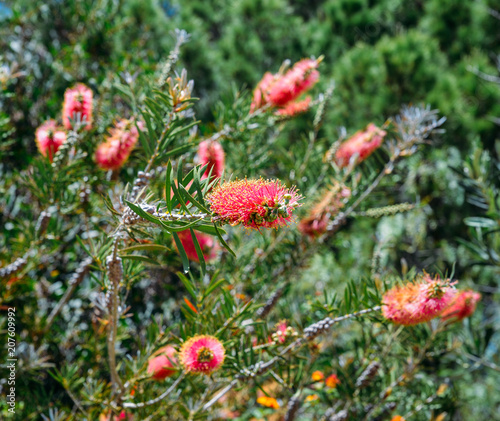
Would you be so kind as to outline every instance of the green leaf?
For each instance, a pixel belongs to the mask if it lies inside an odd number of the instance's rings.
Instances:
[[[179,272],[177,274],[188,292],[191,295],[195,301],[195,304],[197,301],[197,295],[194,284],[183,274]]]
[[[190,268],[189,260],[182,244],[177,234],[178,233],[173,232],[172,234],[175,242],[180,254],[183,265],[183,268],[185,273],[189,272]]]
[[[159,265],[161,264],[152,259],[145,256],[139,255],[124,255],[120,254],[120,256],[122,259],[129,260],[140,261],[146,263],[148,263],[154,265]]]
[[[469,217],[464,219],[464,223],[469,226],[473,227],[486,228],[497,228],[499,224],[498,223],[497,221],[488,218],[480,217]]]
[[[187,191],[183,185],[181,185],[179,186],[182,192],[187,198],[188,200],[185,202],[191,202],[200,210],[208,214],[210,214],[210,211],[197,200]]]
[[[204,255],[202,251],[197,238],[192,228],[189,228],[191,235],[196,251],[199,261],[201,269],[202,276],[204,276],[206,272],[206,265]]]
[[[153,223],[158,225],[162,225],[160,220],[159,219],[154,217],[150,214],[144,211],[141,207],[126,200],[125,199],[125,203],[137,214],[143,218]]]
[[[166,205],[169,213],[171,213],[173,208],[172,206],[171,199],[171,183],[172,167],[170,159],[167,164],[166,173],[165,189]]]
[[[136,245],[121,249],[120,252],[122,253],[136,251],[148,250],[159,251],[165,251],[165,252],[170,250],[169,248],[163,245],[155,244],[138,244],[140,245]]]
[[[234,252],[225,241],[222,237],[221,233],[220,233],[219,229],[215,223],[214,222],[214,227],[216,231],[216,234],[224,247],[235,257],[236,257],[236,254]]]

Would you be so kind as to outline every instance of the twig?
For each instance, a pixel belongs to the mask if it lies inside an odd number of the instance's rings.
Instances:
[[[143,407],[152,405],[161,401],[169,395],[177,386],[183,379],[185,376],[185,372],[182,372],[180,375],[172,385],[162,394],[156,398],[153,399],[148,401],[139,403],[126,402],[121,405],[125,408],[141,408]]]

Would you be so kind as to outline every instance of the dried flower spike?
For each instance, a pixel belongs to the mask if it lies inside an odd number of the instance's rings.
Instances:
[[[280,180],[246,179],[223,183],[215,188],[207,197],[207,201],[213,214],[213,221],[235,225],[241,224],[248,228],[258,229],[262,227],[267,228],[275,228],[286,225],[291,220],[293,210],[301,204],[297,203],[301,197],[293,187],[289,189],[282,185]]]
[[[377,149],[381,146],[383,139],[387,133],[372,123],[370,123],[364,131],[358,131],[350,138],[341,144],[335,155],[335,160],[338,166],[342,168],[348,166],[352,159],[356,158],[359,163],[367,158]]]
[[[207,234],[196,232],[195,234],[206,261],[214,260],[217,256],[217,253],[220,248],[219,244],[215,241],[214,237]],[[190,230],[185,230],[177,233],[182,244],[185,250],[187,256],[191,261],[199,262],[199,258],[192,238]]]
[[[207,178],[211,171],[211,181],[215,178],[221,177],[224,169],[225,156],[224,151],[221,145],[218,141],[212,140],[205,140],[199,144],[198,151],[198,155],[201,166],[208,165],[205,172],[202,178]]]
[[[179,358],[182,365],[186,371],[194,373],[210,374],[219,369],[223,363],[225,356],[225,350],[223,344],[215,337],[207,335],[197,335],[184,342],[179,352]]]
[[[408,326],[426,322],[438,316],[451,305],[455,297],[456,291],[450,284],[449,280],[442,280],[438,277],[433,279],[426,273],[422,278],[402,286],[397,285],[385,293],[382,300],[382,314],[389,320],[396,324]]]
[[[455,321],[460,321],[470,316],[474,313],[477,304],[481,298],[481,294],[474,291],[469,290],[457,292],[456,296],[452,304],[441,315],[441,319],[446,320],[451,319]]]
[[[133,121],[133,120],[122,119],[116,123],[114,127],[109,130],[109,136],[107,136],[106,140],[97,147],[95,155],[95,159],[99,167],[106,170],[115,170],[120,168],[127,160],[132,150],[136,144],[139,138],[139,133]],[[139,124],[139,128],[143,125]]]
[[[72,88],[68,88],[65,93],[63,106],[62,117],[64,126],[69,130],[73,129],[72,120],[79,118],[82,123],[86,124],[82,127],[86,130],[90,130],[92,126],[93,93],[90,88],[83,84],[79,83]]]
[[[176,370],[173,368],[177,361],[175,357],[176,351],[172,346],[168,345],[161,348],[155,352],[153,356],[149,359],[148,364],[147,372],[152,375],[152,378],[156,380],[162,380],[175,374]]]
[[[63,128],[59,127],[58,126],[55,120],[48,120],[41,125],[36,131],[35,136],[36,143],[39,150],[42,155],[47,158],[52,162],[55,154],[59,148],[66,140],[66,133]]]

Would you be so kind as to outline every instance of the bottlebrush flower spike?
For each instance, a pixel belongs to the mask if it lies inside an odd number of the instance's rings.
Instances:
[[[258,229],[262,227],[267,228],[275,228],[286,225],[291,220],[293,211],[296,207],[301,206],[298,202],[301,197],[294,188],[287,188],[278,180],[266,180],[262,179],[248,179],[226,182],[219,185],[208,195],[206,199],[213,214],[213,221],[234,225],[241,224],[248,228]]]
[[[397,285],[385,293],[382,299],[382,313],[384,317],[396,324],[408,326],[426,322],[433,319],[438,316],[452,304],[455,298],[456,290],[450,284],[449,280],[442,280],[438,277],[432,279],[427,273],[420,279],[402,286]]]
[[[42,155],[49,158],[51,163],[55,154],[59,148],[66,140],[66,133],[63,129],[58,126],[55,120],[48,120],[41,125],[36,131],[35,136],[36,143],[39,150]]]
[[[432,279],[427,273],[420,279],[402,286],[397,285],[385,293],[382,300],[382,314],[389,320],[396,324],[408,326],[426,322],[440,315],[452,304],[456,294],[456,290],[450,285],[449,280],[442,280],[438,277]]]
[[[357,162],[361,162],[370,156],[375,150],[381,146],[383,139],[387,133],[372,123],[370,123],[364,131],[358,131],[350,138],[341,144],[335,155],[335,160],[338,166],[342,168],[348,166],[352,158],[356,155],[357,157]]]
[[[276,115],[288,117],[292,117],[298,114],[306,112],[310,108],[311,99],[308,95],[304,100],[299,101],[291,102],[276,111]]]
[[[280,107],[286,106],[290,102],[295,100],[301,95],[311,88],[319,79],[319,72],[316,70],[322,60],[302,59],[297,63],[281,77],[277,78],[273,84],[269,88],[268,100],[272,105]]]
[[[109,134],[104,142],[97,147],[95,155],[95,160],[100,168],[107,170],[115,170],[121,167],[126,161],[139,138],[139,133],[133,121],[133,120],[122,119],[116,123],[114,127],[109,130]],[[138,127],[142,127],[142,123],[140,123]]]
[[[62,117],[64,126],[69,130],[73,128],[71,120],[79,116],[82,123],[85,118],[85,123],[84,130],[90,130],[92,126],[93,93],[91,89],[82,83],[76,85],[72,88],[68,88],[65,93],[64,98]]]
[[[223,363],[225,356],[225,350],[223,344],[215,337],[207,335],[197,335],[184,342],[179,352],[179,358],[182,365],[186,371],[194,373],[210,374],[219,369]]]
[[[311,88],[319,80],[319,72],[316,70],[323,58],[315,60],[311,59],[304,59],[298,62],[289,70],[284,74],[272,74],[267,72],[254,90],[252,103],[250,109],[250,114],[263,107],[268,106],[277,109],[275,113],[277,115],[290,117],[306,111],[310,107],[311,98],[308,97],[300,101],[296,101],[300,96]]]
[[[199,162],[203,166],[208,164],[207,168],[202,178],[207,178],[211,170],[211,177],[212,181],[214,178],[221,177],[224,169],[225,157],[224,151],[220,143],[214,140],[205,140],[199,144],[198,151]]]
[[[134,418],[132,414],[128,414],[124,411],[122,411],[117,415],[113,415],[113,420],[120,421],[133,421]],[[99,421],[108,421],[112,418],[110,413],[106,414],[101,414],[99,417]]]
[[[176,351],[173,346],[168,345],[161,348],[155,352],[153,356],[149,359],[148,364],[147,372],[152,375],[152,378],[156,380],[163,380],[168,377],[172,376],[177,371],[173,368],[177,361],[175,355],[176,355]]]
[[[217,253],[220,248],[219,244],[214,240],[214,237],[204,233],[200,233],[196,232],[195,234],[206,261],[214,260],[217,256]],[[185,250],[187,256],[191,261],[199,262],[198,256],[191,234],[190,230],[185,230],[177,233],[182,244]]]
[[[481,294],[474,291],[469,290],[457,292],[456,296],[452,304],[442,313],[441,318],[444,320],[452,319],[455,321],[460,321],[470,316],[474,313],[477,304],[481,298]]]
[[[258,84],[254,91],[253,96],[253,100],[250,109],[250,113],[252,113],[256,110],[268,104],[269,100],[269,89],[274,82],[277,76],[271,74],[270,72],[266,72],[261,80]]]

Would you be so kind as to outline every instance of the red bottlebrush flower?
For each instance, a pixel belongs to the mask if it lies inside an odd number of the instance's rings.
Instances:
[[[224,169],[225,156],[224,151],[220,143],[216,141],[212,140],[205,140],[199,144],[198,153],[199,161],[202,166],[208,164],[207,168],[202,178],[207,178],[211,170],[211,180],[218,177],[221,177]]]
[[[344,186],[337,184],[327,191],[323,197],[311,210],[307,217],[300,221],[298,228],[301,233],[312,238],[322,235],[326,232],[330,219],[338,214],[340,210],[344,207],[345,203],[351,196],[351,190]]]
[[[474,291],[469,290],[457,292],[456,296],[452,304],[442,313],[441,318],[444,320],[452,319],[455,321],[460,321],[470,316],[474,313],[477,304],[481,298],[481,294]]]
[[[219,244],[215,241],[213,237],[207,234],[203,233],[196,232],[195,234],[206,261],[211,261],[217,257],[217,253],[220,248]],[[182,244],[185,250],[187,256],[191,261],[199,262],[199,260],[193,240],[191,234],[190,230],[185,230],[177,233]]]
[[[95,159],[99,167],[106,170],[115,170],[120,168],[126,161],[139,138],[139,133],[133,121],[133,120],[122,119],[116,123],[114,127],[109,130],[109,134],[104,142],[97,147],[95,155]]]
[[[456,290],[450,285],[449,280],[442,280],[437,276],[434,280],[426,273],[422,279],[407,284],[402,286],[395,286],[384,294],[382,301],[382,314],[389,320],[396,324],[408,326],[426,322],[438,316],[452,304],[456,294]]]
[[[253,96],[253,100],[250,109],[250,113],[252,113],[256,110],[268,104],[269,100],[269,90],[272,84],[274,83],[277,76],[272,75],[270,72],[266,72],[261,80],[258,84],[254,91]]]
[[[297,192],[294,187],[289,189],[282,185],[279,180],[248,179],[221,183],[206,197],[213,215],[213,220],[233,225],[242,224],[246,227],[257,229],[261,227],[268,228],[274,228],[285,225],[291,220],[293,210],[301,204],[297,203],[301,197]]]
[[[85,123],[84,130],[90,130],[92,126],[93,93],[90,88],[83,84],[79,83],[72,88],[68,88],[65,93],[64,98],[62,117],[64,126],[69,130],[73,128],[70,119],[75,119],[78,114],[82,122],[85,118]]]
[[[299,101],[291,102],[284,106],[284,107],[277,110],[276,114],[281,116],[292,117],[298,114],[305,112],[309,109],[311,101],[311,97],[307,97],[303,100]]]
[[[173,368],[177,361],[175,355],[176,355],[176,351],[173,346],[168,345],[161,348],[153,354],[153,356],[149,359],[148,364],[147,372],[152,375],[152,378],[156,380],[163,380],[168,377],[172,376],[177,371]]]
[[[352,157],[357,156],[357,162],[361,162],[371,155],[382,143],[383,139],[387,133],[383,130],[379,128],[372,123],[370,123],[364,131],[358,131],[350,138],[341,144],[335,155],[335,160],[338,166],[342,168],[345,167],[349,164]]]
[[[335,389],[337,386],[337,385],[341,384],[341,383],[337,375],[335,374],[331,374],[331,375],[327,377],[325,381],[325,385],[329,388]]]
[[[224,362],[225,354],[225,350],[223,344],[215,337],[207,335],[197,335],[184,342],[179,352],[179,358],[185,370],[194,373],[210,374],[219,369]]]
[[[58,126],[55,120],[48,120],[41,125],[36,131],[35,136],[37,146],[40,152],[44,157],[48,157],[51,163],[55,154],[59,148],[66,140],[66,134],[64,130]]]
[[[311,88],[319,79],[319,72],[316,70],[321,60],[303,59],[298,62],[282,76],[277,78],[273,84],[269,88],[269,92],[268,99],[271,104],[275,106],[282,107],[295,100],[301,95]]]

